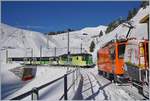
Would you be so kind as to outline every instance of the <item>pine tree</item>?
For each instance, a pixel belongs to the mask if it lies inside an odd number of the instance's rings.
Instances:
[[[127,20],[130,20],[132,17],[132,12],[133,11],[129,10]]]
[[[112,31],[122,23],[125,21],[122,17],[119,17],[119,18],[111,22],[108,26],[105,32],[106,34]]]
[[[101,30],[99,34],[99,38],[100,37],[103,35],[103,31]]]
[[[135,8],[133,8],[132,13],[132,17],[134,17],[137,13],[137,9]]]
[[[141,1],[141,5],[139,6],[143,7],[144,10],[148,4],[149,6],[149,1]]]
[[[95,45],[94,41],[92,41],[90,47],[90,52],[93,52],[95,47]]]

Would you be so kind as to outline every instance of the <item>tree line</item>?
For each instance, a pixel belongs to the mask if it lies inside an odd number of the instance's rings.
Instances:
[[[105,32],[106,34],[112,31],[121,24],[126,21],[128,21],[132,19],[137,13],[140,8],[141,8],[145,9],[147,5],[148,6],[149,5],[149,1],[141,1],[140,7],[138,8],[134,8],[128,11],[128,14],[126,18],[120,17],[118,19],[114,20],[110,23],[109,23],[107,28]]]

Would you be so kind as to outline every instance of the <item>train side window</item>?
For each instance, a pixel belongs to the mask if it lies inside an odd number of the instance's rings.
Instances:
[[[115,47],[111,47],[110,50],[110,55],[112,60],[116,59],[115,58]]]
[[[119,45],[118,48],[118,54],[119,58],[124,58],[125,48],[125,44],[121,44],[123,45]]]
[[[78,60],[78,56],[76,59]]]
[[[83,56],[82,57],[82,61],[83,61],[87,60],[85,58],[87,57]]]
[[[97,59],[99,59],[99,52],[97,52]]]
[[[72,61],[72,58],[68,59],[71,61]]]

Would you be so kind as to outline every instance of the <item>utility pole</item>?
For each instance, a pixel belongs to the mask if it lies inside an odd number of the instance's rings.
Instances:
[[[31,56],[33,59],[33,48],[31,48]]]
[[[68,29],[68,43],[67,56],[67,64],[69,67],[70,61],[69,60],[70,56],[69,43],[70,39],[69,41],[69,33],[70,29]],[[67,66],[67,71],[68,73],[68,69],[69,69]]]
[[[54,49],[54,55],[56,58],[56,46]]]
[[[69,57],[70,53],[69,46],[70,48],[69,44],[70,40],[69,39],[69,28],[68,30],[68,51],[67,49],[68,57],[68,65],[69,63]]]
[[[32,60],[33,63],[33,48],[29,48],[31,49],[31,58],[30,65]]]
[[[69,53],[69,40],[70,42],[69,37],[69,28],[68,31],[68,55]]]
[[[81,43],[81,54],[82,52],[82,41]]]
[[[42,52],[42,44],[40,47],[40,62],[41,64]]]
[[[47,46],[49,49],[49,34],[47,34]]]
[[[115,36],[116,40],[115,41],[119,40],[118,39],[118,35],[117,32]]]
[[[6,63],[8,63],[8,49],[6,49]]]

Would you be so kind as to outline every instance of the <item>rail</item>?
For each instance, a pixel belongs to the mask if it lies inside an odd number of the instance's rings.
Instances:
[[[31,99],[34,100],[38,100],[39,98],[39,91],[44,88],[60,80],[64,78],[64,93],[60,98],[59,100],[62,100],[64,97],[64,100],[67,100],[68,98],[68,94],[67,93],[70,89],[75,83],[78,78],[79,73],[79,69],[76,69],[72,71],[68,73],[67,73],[60,77],[56,79],[45,84],[38,87],[35,87],[31,89],[31,90],[24,93],[18,96],[11,99],[12,100],[20,100],[30,95],[31,95]],[[76,71],[76,78],[70,86],[68,88],[67,81],[67,76],[71,74],[71,73],[75,73]]]

